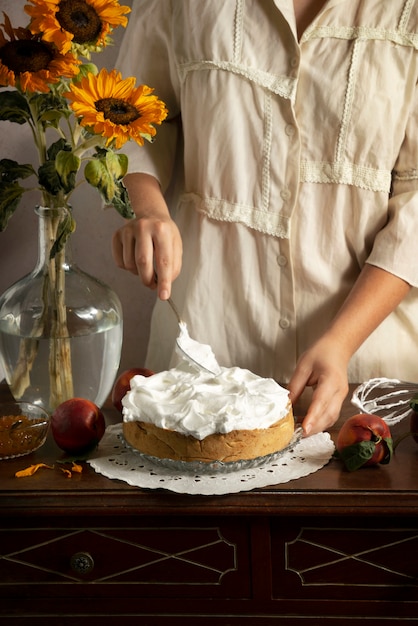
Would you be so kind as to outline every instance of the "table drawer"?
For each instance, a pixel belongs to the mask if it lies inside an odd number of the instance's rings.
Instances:
[[[272,520],[271,526],[272,546],[272,586],[274,598],[330,600],[406,603],[414,616],[418,614],[418,525],[415,519],[409,524],[405,519],[400,526],[399,519],[392,525],[389,520],[365,519],[360,522],[356,519],[338,520],[324,518],[312,520],[301,519],[290,521]]]
[[[244,524],[234,527],[226,521],[217,524],[216,519],[191,525],[171,524],[156,520],[154,525],[141,524],[120,528],[108,526],[68,527],[0,528],[0,594],[6,598],[20,586],[20,596],[24,585],[26,594],[47,595],[54,589],[54,595],[87,594],[97,596],[121,595],[179,597],[249,597],[251,587],[250,578],[248,525]]]

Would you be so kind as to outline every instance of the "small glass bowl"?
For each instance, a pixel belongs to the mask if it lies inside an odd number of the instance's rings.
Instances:
[[[0,402],[0,460],[11,459],[27,455],[41,447],[45,443],[50,423],[50,417],[44,409],[38,406],[25,402],[12,402]]]

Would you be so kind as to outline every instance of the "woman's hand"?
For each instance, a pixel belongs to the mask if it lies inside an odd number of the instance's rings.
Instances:
[[[301,356],[294,373],[288,385],[292,402],[296,402],[307,385],[314,388],[311,403],[302,424],[305,435],[317,433],[332,426],[338,418],[342,403],[348,391],[347,369],[350,358],[365,340],[396,307],[409,292],[411,286],[400,278],[380,268],[366,264],[348,297],[328,329],[316,343]]]
[[[302,355],[298,362],[294,373],[288,385],[291,402],[295,403],[306,387],[313,387],[313,392],[310,405],[302,424],[304,434],[309,435],[324,431],[332,426],[337,420],[340,414],[342,404],[348,392],[347,359],[343,354],[339,354],[337,347],[330,338],[324,336]]]
[[[128,222],[114,233],[112,244],[112,250],[115,261],[118,266],[140,276],[143,284],[153,289],[158,287],[158,294],[162,301],[170,297],[172,283],[179,274],[181,266],[182,245],[180,235],[176,225],[170,217],[165,219],[146,217],[139,217]],[[158,285],[157,285],[154,274],[158,274]]]
[[[143,284],[153,289],[158,287],[158,295],[162,300],[169,299],[171,292],[171,285],[180,272],[182,256],[182,243],[179,231],[171,217],[158,183],[153,177],[145,174],[133,174],[126,177],[126,183],[136,218],[127,222],[115,232],[112,242],[112,251],[115,262],[118,266],[140,276]],[[158,286],[155,280],[155,274],[158,274]]]

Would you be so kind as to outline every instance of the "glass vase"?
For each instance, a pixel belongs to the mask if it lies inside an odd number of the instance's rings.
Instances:
[[[83,271],[72,262],[69,239],[57,253],[55,249],[62,221],[68,217],[68,209],[55,209],[39,207],[35,210],[39,218],[39,250],[37,264],[33,271],[10,287],[0,298],[0,356],[7,382],[14,398],[38,405],[51,412],[62,402],[73,397],[83,397],[102,407],[112,387],[119,367],[123,333],[122,310],[119,298],[108,286]]]

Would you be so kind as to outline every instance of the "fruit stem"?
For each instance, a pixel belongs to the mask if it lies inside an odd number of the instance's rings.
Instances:
[[[378,434],[375,433],[372,428],[368,426],[369,431],[370,429],[371,435],[371,441],[377,444],[381,442],[382,440],[382,436]]]
[[[394,448],[393,446],[394,451],[395,451],[398,445],[405,439],[411,436],[417,436],[418,438],[418,432],[416,432],[406,431],[406,432],[399,436],[394,443]]]

